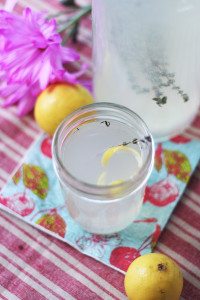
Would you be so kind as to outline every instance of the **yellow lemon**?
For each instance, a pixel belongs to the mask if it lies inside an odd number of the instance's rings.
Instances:
[[[129,300],[179,300],[183,285],[183,279],[182,274],[178,266],[172,259],[165,255],[156,253],[151,253],[139,257],[133,261],[129,267],[125,277],[125,290]]]
[[[43,130],[52,135],[58,126],[66,116],[82,106],[92,103],[93,101],[92,95],[83,87],[80,85],[72,85],[64,83],[56,83],[58,84],[53,84],[49,86],[38,96],[35,107],[34,111],[35,119],[38,124]]]
[[[101,162],[103,166],[107,166],[112,156],[121,151],[124,151],[132,153],[135,157],[137,161],[139,166],[141,166],[142,161],[139,152],[132,148],[127,146],[119,145],[118,146],[114,146],[109,148],[104,152],[102,157]]]

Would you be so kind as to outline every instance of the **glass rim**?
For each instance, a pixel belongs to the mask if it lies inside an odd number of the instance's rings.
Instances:
[[[54,169],[58,177],[62,184],[80,193],[87,195],[92,195],[95,197],[104,198],[106,199],[99,200],[102,202],[107,199],[112,199],[112,202],[121,198],[126,194],[135,193],[145,184],[149,177],[153,168],[154,156],[154,143],[153,138],[146,124],[139,115],[128,108],[124,106],[113,103],[105,102],[100,102],[94,103],[81,107],[66,117],[61,123],[54,134],[52,144],[52,156]],[[99,112],[101,109],[114,110],[115,112],[124,113],[136,119],[142,126],[150,138],[149,146],[150,144],[150,149],[146,160],[138,174],[132,178],[124,181],[115,185],[100,185],[88,183],[77,178],[70,173],[64,165],[60,156],[58,147],[59,147],[58,141],[60,136],[65,128],[72,124],[75,117],[79,115],[80,117],[86,113],[90,112],[95,111]],[[125,194],[118,196],[114,197],[116,189],[121,189],[121,191],[125,191]],[[98,201],[94,199],[95,202]]]

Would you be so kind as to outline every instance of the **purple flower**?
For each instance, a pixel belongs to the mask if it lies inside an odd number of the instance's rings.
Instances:
[[[77,79],[85,70],[85,65],[78,73],[69,73],[66,69],[66,63],[79,60],[79,55],[72,49],[61,46],[61,38],[56,29],[56,20],[48,20],[44,14],[32,12],[30,8],[26,8],[21,16],[13,14],[4,10],[0,10],[0,95],[5,99],[2,106],[7,107],[13,104],[18,104],[18,114],[21,116],[27,113],[33,109],[37,95],[51,83],[62,81],[73,83],[77,83]]]

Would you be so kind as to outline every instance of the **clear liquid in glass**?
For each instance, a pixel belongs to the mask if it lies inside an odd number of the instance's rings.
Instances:
[[[84,182],[95,185],[111,185],[116,182],[129,180],[135,177],[142,166],[142,145],[137,137],[137,133],[134,133],[133,128],[129,127],[124,123],[114,120],[104,120],[106,121],[98,120],[84,124],[74,129],[72,133],[65,140],[63,144],[62,156],[63,164],[71,175],[81,181]],[[105,152],[109,149],[113,149],[114,146],[117,151],[111,155],[106,165],[102,164],[102,158]]]

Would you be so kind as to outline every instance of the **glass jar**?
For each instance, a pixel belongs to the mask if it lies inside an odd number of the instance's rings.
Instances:
[[[59,127],[56,132],[53,139],[53,163],[55,171],[59,180],[69,214],[77,222],[87,231],[98,234],[110,234],[121,230],[130,225],[138,213],[142,204],[144,191],[145,187],[153,166],[154,150],[154,144],[150,133],[147,127],[140,117],[130,110],[122,106],[106,103],[96,103],[81,108],[66,118]],[[141,150],[142,164],[136,176],[127,180],[114,185],[102,185],[94,184],[81,180],[78,175],[74,176],[66,165],[66,160],[69,159],[71,164],[81,160],[80,157],[85,150],[81,149],[79,155],[75,154],[77,148],[75,145],[74,160],[65,156],[65,148],[70,142],[70,138],[77,128],[81,134],[81,129],[95,122],[104,126],[101,121],[105,119],[116,123],[119,127],[123,126],[123,130],[127,130],[131,132],[135,139],[137,139]],[[93,143],[103,143],[102,137],[99,133],[91,136]],[[92,158],[93,154],[91,154],[91,161],[88,161],[88,173],[91,166],[92,168]]]
[[[107,101],[125,105],[140,115],[147,124],[155,139],[161,141],[175,135],[184,130],[192,121],[198,111],[200,99],[200,25],[199,21],[200,9],[200,0],[151,0],[147,1],[141,0],[125,0],[121,1],[111,0],[92,0],[94,76],[94,93],[97,101]]]

